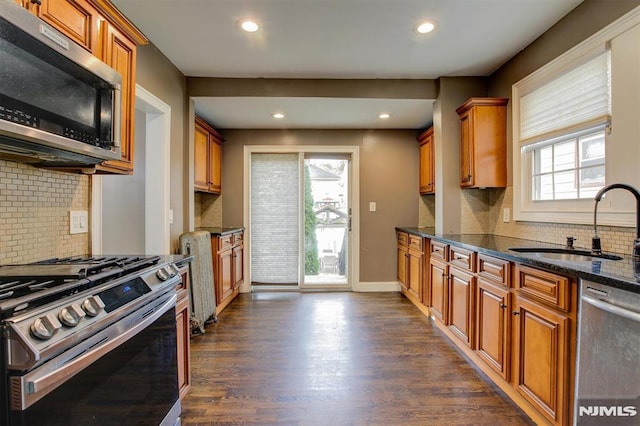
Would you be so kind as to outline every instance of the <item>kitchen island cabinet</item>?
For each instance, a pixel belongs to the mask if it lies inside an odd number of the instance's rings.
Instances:
[[[109,0],[46,0],[32,1],[16,1],[44,21],[90,52],[98,59],[110,66],[122,75],[121,100],[121,116],[120,137],[121,159],[106,161],[97,165],[80,167],[74,166],[66,167],[54,166],[53,168],[63,171],[105,174],[133,174],[134,162],[134,128],[135,106],[136,56],[137,45],[148,43],[148,39],[123,15],[114,6]]]

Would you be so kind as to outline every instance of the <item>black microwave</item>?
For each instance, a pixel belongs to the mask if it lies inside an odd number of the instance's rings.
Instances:
[[[107,160],[120,159],[120,142],[121,75],[65,36],[11,0],[0,0],[0,157],[24,162],[43,163],[50,166],[91,165]]]

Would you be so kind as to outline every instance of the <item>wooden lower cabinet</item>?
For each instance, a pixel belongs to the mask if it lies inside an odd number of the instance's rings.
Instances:
[[[475,277],[470,273],[460,270],[455,267],[450,267],[448,279],[448,325],[453,334],[461,340],[466,345],[473,349],[475,342],[473,337],[474,325],[474,315]]]
[[[491,368],[506,380],[510,380],[510,336],[511,330],[510,323],[511,317],[510,294],[508,290],[494,285],[482,278],[478,278],[477,282],[476,311],[476,343],[477,355]]]
[[[239,293],[239,288],[242,284],[244,280],[243,271],[244,266],[243,231],[240,231],[229,234],[216,236],[212,236],[212,249],[216,303],[216,314],[220,313]]]
[[[444,324],[448,324],[448,314],[447,310],[448,302],[448,266],[445,264],[432,258],[429,264],[429,275],[431,280],[430,285],[430,314],[436,319]]]
[[[570,367],[568,358],[570,343],[570,320],[568,316],[543,306],[516,294],[513,313],[514,319],[514,385],[520,394],[543,414],[550,421],[555,424],[568,424],[569,398],[569,382],[572,378],[568,371]]]
[[[191,384],[190,351],[190,334],[191,330],[190,323],[190,309],[188,283],[188,270],[186,266],[179,271],[182,277],[182,281],[177,287],[176,321],[177,335],[177,360],[178,382],[179,396],[181,400],[187,393],[190,388]]]
[[[435,325],[459,347],[476,365],[538,424],[570,425],[574,414],[573,409],[577,323],[577,284],[574,278],[519,264],[437,241],[431,240],[422,272],[428,278],[423,287],[429,294],[424,299]],[[409,260],[403,261],[406,252],[398,247],[399,276],[406,276],[409,281],[413,272]]]
[[[423,272],[423,254],[410,249],[408,255],[408,290],[418,301],[422,302]]]
[[[408,276],[408,270],[409,272],[408,263],[408,248],[402,246],[398,243],[397,252],[397,277],[401,287],[405,291],[407,290]]]

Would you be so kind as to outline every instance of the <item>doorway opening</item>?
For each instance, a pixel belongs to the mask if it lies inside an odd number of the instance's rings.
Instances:
[[[357,268],[357,230],[357,210],[352,207],[351,200],[356,198],[358,184],[351,177],[357,175],[358,147],[332,147],[330,151],[325,147],[302,147],[245,147],[246,183],[245,221],[248,225],[247,229],[249,269],[247,275],[250,279],[252,291],[292,289],[309,290],[352,290],[354,273]]]

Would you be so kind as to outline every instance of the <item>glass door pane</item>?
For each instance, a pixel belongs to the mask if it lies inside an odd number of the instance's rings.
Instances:
[[[304,211],[303,215],[304,221],[304,269],[302,286],[309,288],[332,287],[348,287],[349,233],[350,229],[349,159],[315,155],[304,159],[304,190],[303,199]]]

